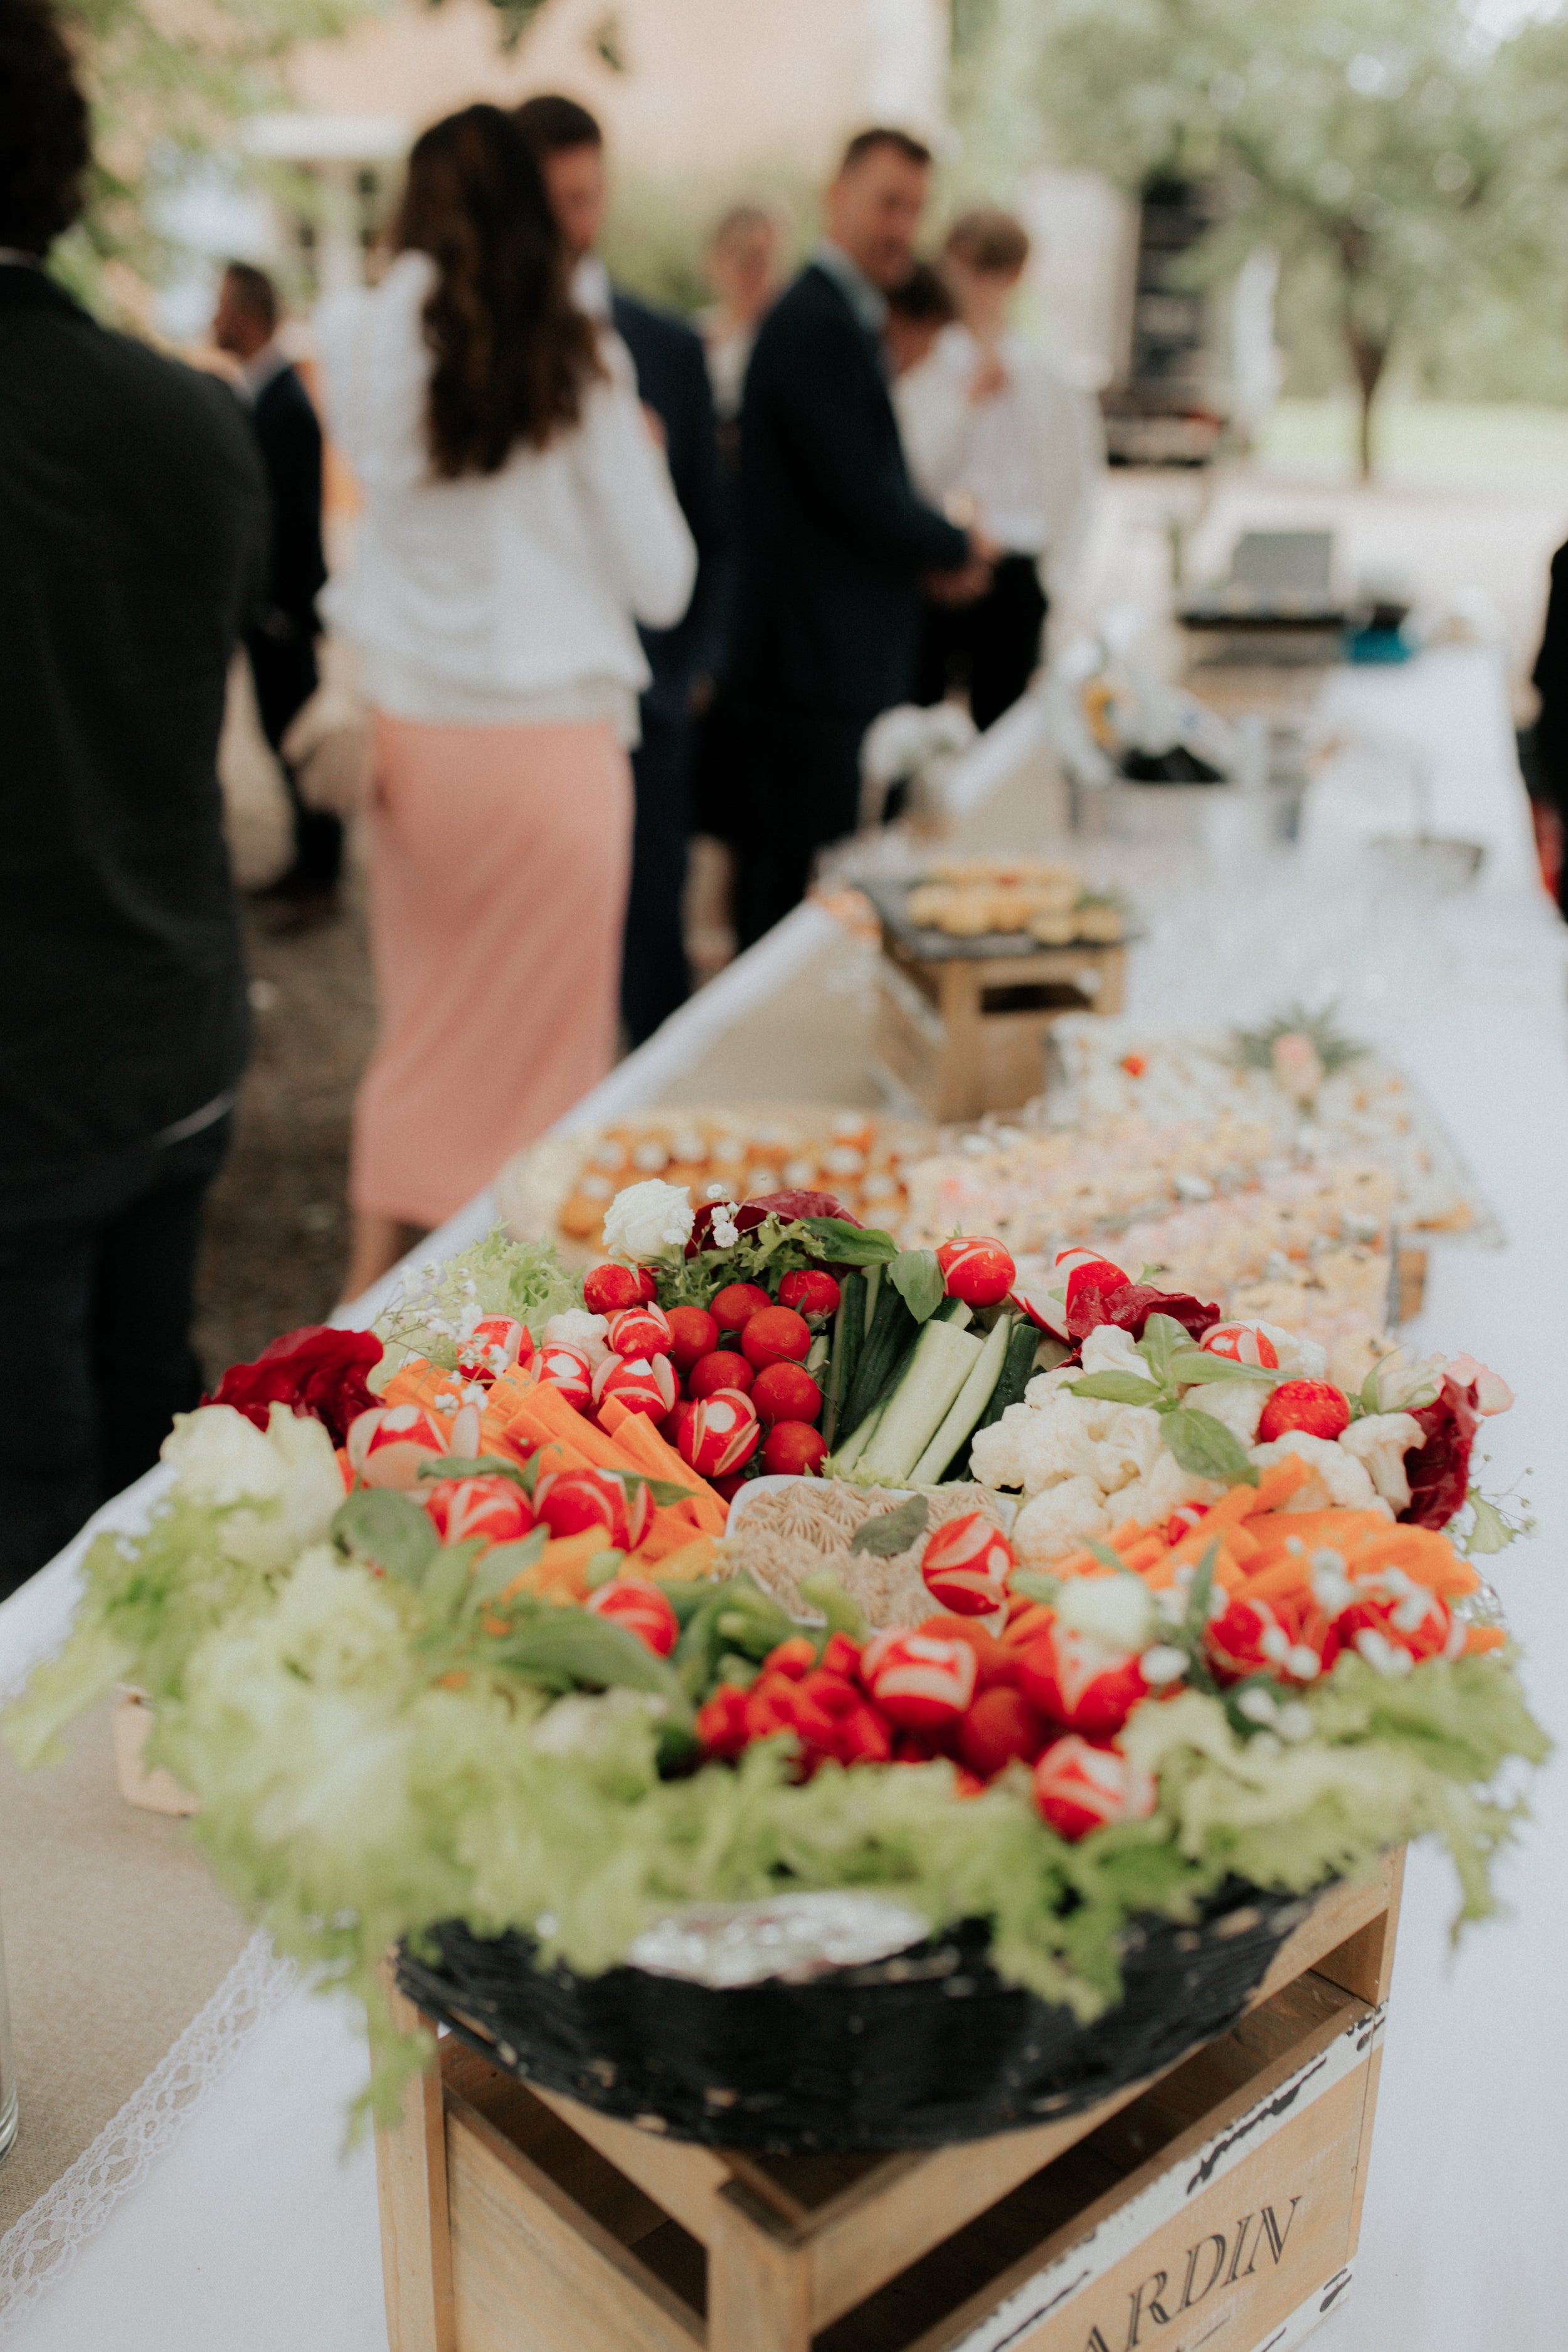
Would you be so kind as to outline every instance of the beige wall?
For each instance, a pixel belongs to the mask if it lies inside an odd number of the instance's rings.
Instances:
[[[404,122],[409,132],[477,98],[509,103],[541,89],[559,89],[577,98],[601,116],[623,167],[636,174],[711,176],[756,163],[786,163],[795,173],[820,172],[844,134],[876,111],[896,112],[914,127],[935,130],[941,119],[948,0],[550,0],[515,51],[503,49],[497,13],[483,0],[448,0],[432,9],[409,1],[386,16],[363,22],[343,39],[302,47],[291,68],[296,102],[305,115]],[[615,72],[593,52],[595,31],[613,25],[627,69]]]

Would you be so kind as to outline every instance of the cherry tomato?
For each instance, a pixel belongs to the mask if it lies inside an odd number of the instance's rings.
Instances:
[[[977,1308],[998,1304],[1010,1294],[1017,1274],[1014,1259],[1003,1245],[994,1239],[963,1237],[941,1245],[936,1255],[943,1275],[947,1295]]]
[[[811,1475],[826,1457],[827,1448],[819,1432],[804,1421],[781,1420],[770,1431],[762,1447],[762,1460],[764,1470],[773,1475]]]
[[[1298,1430],[1326,1441],[1337,1440],[1350,1423],[1350,1407],[1344,1393],[1328,1381],[1292,1379],[1278,1385],[1263,1406],[1258,1427],[1258,1443],[1269,1443],[1290,1430]]]
[[[980,1693],[963,1718],[959,1738],[960,1753],[971,1769],[988,1779],[1015,1758],[1033,1765],[1051,1735],[1045,1720],[1018,1690],[998,1684]]]
[[[749,1391],[755,1378],[754,1367],[742,1355],[732,1350],[716,1349],[700,1358],[689,1369],[687,1382],[689,1394],[694,1400],[700,1400],[726,1387]]]
[[[584,1278],[584,1301],[587,1312],[606,1316],[640,1303],[645,1296],[640,1270],[616,1264],[606,1264],[590,1269]]]
[[[772,1303],[766,1291],[755,1284],[739,1283],[724,1286],[710,1301],[710,1311],[721,1328],[727,1330],[739,1330],[756,1313],[769,1307]]]
[[[713,1316],[705,1310],[692,1306],[680,1306],[668,1310],[668,1320],[670,1335],[668,1351],[679,1372],[688,1372],[700,1358],[717,1348],[719,1340],[719,1326]]]
[[[780,1361],[802,1362],[811,1348],[812,1333],[804,1318],[788,1307],[769,1305],[748,1318],[741,1331],[741,1347],[749,1362],[758,1369]]]
[[[822,1393],[816,1381],[797,1362],[779,1360],[767,1365],[756,1377],[751,1391],[752,1403],[764,1424],[794,1421],[815,1425],[822,1408]]]
[[[778,1296],[780,1303],[795,1310],[809,1319],[824,1320],[837,1311],[841,1297],[840,1285],[831,1275],[820,1270],[807,1269],[790,1272],[780,1281]]]

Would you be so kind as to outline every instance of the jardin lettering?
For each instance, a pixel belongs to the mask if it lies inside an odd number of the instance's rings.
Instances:
[[[1282,2224],[1271,2205],[1263,2207],[1258,2214],[1246,2213],[1237,2222],[1233,2244],[1222,2232],[1213,2232],[1187,2250],[1182,2272],[1155,2271],[1131,2293],[1126,2334],[1121,2344],[1092,2325],[1083,2352],[1138,2352],[1139,2346],[1149,2344],[1148,2323],[1163,2328],[1203,2301],[1224,2276],[1225,2286],[1253,2274],[1258,2254],[1266,2244],[1276,2266],[1279,2264],[1300,2198],[1292,2197]],[[1239,2267],[1255,2219],[1258,2224],[1245,2268]],[[1180,2297],[1177,2301],[1173,2280],[1181,2277]]]

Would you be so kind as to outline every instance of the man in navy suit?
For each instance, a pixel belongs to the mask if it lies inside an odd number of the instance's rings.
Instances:
[[[280,747],[288,728],[318,687],[316,598],[327,577],[321,541],[322,436],[313,404],[277,338],[279,301],[271,278],[249,263],[231,262],[224,272],[212,329],[215,342],[240,362],[239,393],[249,415],[268,486],[272,521],[271,551],[266,603],[246,637],[262,730],[280,762],[292,803],[295,855],[291,866],[264,895],[283,903],[287,926],[300,929],[335,911],[343,844],[343,826],[334,815],[306,807]]]
[[[690,773],[695,721],[719,668],[729,591],[716,420],[705,354],[699,336],[683,321],[615,288],[595,249],[605,213],[606,180],[602,130],[592,114],[569,98],[542,94],[519,107],[516,118],[536,152],[574,271],[574,292],[579,307],[612,324],[630,352],[642,401],[658,423],[675,489],[699,551],[699,575],[686,615],[673,629],[641,632],[653,678],[640,703],[641,741],[633,757],[637,819],[622,973],[622,1012],[633,1045],[640,1044],[685,1000],[690,985],[680,923],[689,829]]]
[[[889,394],[883,338],[889,292],[909,278],[932,162],[924,145],[899,130],[873,128],[852,139],[826,200],[826,237],[763,324],[749,365],[741,424],[740,594],[734,676],[751,751],[735,909],[742,944],[751,943],[804,897],[816,851],[856,828],[861,738],[880,711],[910,698],[915,673],[922,592],[955,603],[984,592],[992,548],[923,502],[910,484]]]

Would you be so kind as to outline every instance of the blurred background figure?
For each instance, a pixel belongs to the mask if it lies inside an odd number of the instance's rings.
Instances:
[[[929,264],[917,261],[908,277],[888,292],[888,315],[882,336],[889,372],[896,382],[923,365],[930,358],[944,329],[953,321],[957,314],[954,300],[940,273]]]
[[[1105,457],[1097,404],[1058,377],[1045,356],[1008,328],[1009,311],[1030,252],[1023,225],[1005,211],[983,207],[961,216],[946,236],[940,265],[958,313],[924,364],[901,376],[896,398],[911,472],[925,495],[959,519],[978,524],[1001,551],[987,594],[962,605],[932,600],[924,614],[915,700],[935,704],[955,687],[966,688],[976,726],[986,728],[1020,697],[1039,663],[1048,598],[1067,593],[1084,548]]]
[[[282,903],[281,929],[302,929],[336,913],[344,831],[338,817],[306,806],[281,746],[290,723],[318,688],[317,641],[321,631],[315,601],[327,578],[321,539],[322,437],[316,412],[303,383],[278,339],[279,307],[276,288],[267,272],[235,260],[225,268],[212,324],[213,341],[239,363],[237,391],[247,408],[265,470],[271,508],[271,551],[264,604],[246,638],[261,727],[283,772],[292,810],[294,854],[289,868],[260,896]]]
[[[226,386],[99,327],[42,268],[43,257],[79,215],[89,161],[88,114],[64,40],[44,0],[0,0],[0,699],[6,732],[0,799],[0,1323],[26,1348],[41,1409],[0,1417],[0,1596],[44,1565],[99,1505],[153,1465],[174,1413],[195,1408],[205,1384],[188,1337],[204,1195],[224,1156],[247,1043],[246,986],[216,768],[228,664],[263,586],[266,494],[251,437]]]
[[[760,324],[784,288],[784,226],[777,214],[762,204],[743,201],[724,213],[713,231],[704,256],[704,270],[716,299],[700,317],[716,409],[721,429],[735,426],[741,411],[745,373]]]
[[[914,677],[922,575],[944,575],[955,593],[978,594],[987,583],[988,541],[951,523],[912,488],[893,414],[880,339],[888,322],[888,293],[909,278],[931,177],[931,151],[900,130],[875,127],[851,140],[826,197],[826,235],[808,265],[763,322],[747,373],[742,421],[741,581],[736,676],[748,745],[735,913],[741,945],[748,946],[802,899],[816,851],[856,828],[861,738],[879,711],[908,698]]]
[[[725,525],[714,410],[702,343],[689,324],[615,289],[596,248],[605,214],[607,182],[603,136],[595,116],[568,98],[545,93],[523,103],[515,117],[537,156],[566,249],[574,300],[590,316],[614,327],[630,354],[639,397],[658,420],[671,479],[699,556],[691,601],[675,626],[642,632],[651,678],[639,705],[640,737],[633,754],[636,813],[631,882],[626,908],[621,988],[621,1015],[633,1046],[645,1041],[687,997],[690,984],[681,923],[689,830],[693,735],[698,712],[709,700],[719,665],[725,596]]]
[[[637,395],[624,347],[572,304],[565,249],[531,143],[510,114],[479,104],[438,122],[415,143],[385,278],[324,304],[317,327],[331,421],[365,496],[354,563],[326,593],[327,617],[358,650],[376,733],[376,784],[370,825],[370,921],[379,1041],[355,1104],[351,1186],[354,1236],[345,1294],[353,1297],[395,1263],[414,1230],[438,1224],[606,1072],[615,1055],[616,986],[633,823],[626,746],[637,739],[637,699],[650,677],[633,622],[668,628],[687,607],[696,569],[693,545]]]
[[[1531,679],[1540,704],[1534,723],[1518,737],[1521,767],[1532,804],[1543,872],[1554,887],[1560,911],[1568,917],[1568,860],[1563,852],[1568,831],[1568,546],[1559,547],[1552,560],[1549,595],[1542,639]]]

